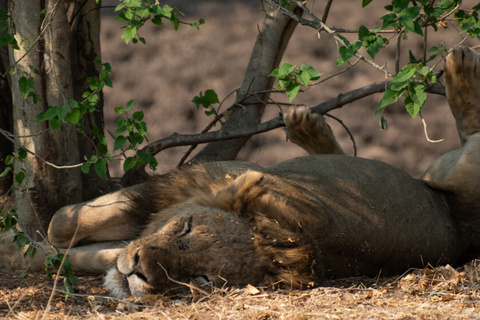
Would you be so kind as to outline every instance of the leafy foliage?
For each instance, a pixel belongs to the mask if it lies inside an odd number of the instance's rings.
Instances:
[[[145,38],[139,35],[139,29],[144,26],[147,21],[150,21],[154,24],[159,26],[163,25],[163,20],[165,19],[171,22],[175,30],[177,30],[181,22],[178,17],[182,17],[185,15],[180,11],[168,5],[160,6],[156,0],[155,2],[148,0],[123,0],[120,4],[115,7],[115,12],[119,12],[115,19],[126,23],[126,25],[121,28],[125,30],[122,37],[127,44],[131,41],[136,44],[139,41],[145,44],[146,42]],[[191,26],[198,29],[200,24],[201,25],[205,23],[204,19],[200,19],[199,22],[185,23]]]
[[[9,26],[8,21],[9,16],[7,12],[0,10],[0,45],[3,47],[7,46],[11,46],[14,50],[19,50],[19,47],[17,42],[13,34],[10,34],[8,31]]]
[[[213,115],[217,116],[217,112],[216,109],[211,105],[216,104],[220,103],[219,102],[218,96],[216,92],[211,89],[207,89],[204,94],[200,91],[199,96],[195,96],[192,101],[195,105],[198,111],[201,105],[205,110],[204,111],[205,115],[209,116]]]
[[[125,172],[131,169],[137,165],[137,163],[144,165],[148,164],[152,170],[156,170],[157,162],[155,157],[137,147],[145,141],[148,141],[147,136],[147,128],[146,124],[143,120],[144,116],[143,111],[135,111],[130,118],[129,112],[136,103],[132,100],[127,103],[125,107],[117,107],[114,109],[116,114],[125,116],[125,118],[121,118],[117,120],[115,132],[116,137],[114,144],[113,151],[121,149],[124,151],[131,150],[135,151],[135,157],[130,156],[126,158],[123,167]]]
[[[275,69],[268,75],[273,77],[278,78],[278,85],[275,89],[285,89],[285,90],[290,102],[294,99],[299,92],[301,85],[308,87],[311,81],[318,80],[322,74],[315,70],[312,66],[307,64],[303,64],[298,68],[294,65],[287,63],[283,63],[280,67]]]
[[[374,58],[376,54],[388,42],[377,35],[381,31],[393,28],[405,40],[409,33],[421,36],[425,36],[423,29],[430,28],[437,32],[439,25],[444,26],[446,16],[454,9],[454,16],[461,28],[461,32],[465,32],[468,36],[480,38],[480,24],[477,12],[480,8],[480,3],[469,11],[458,9],[458,5],[462,4],[460,0],[443,0],[438,2],[425,0],[416,1],[412,0],[393,0],[385,8],[389,13],[381,17],[382,27],[374,28],[372,32],[363,26],[359,28],[358,34],[359,40],[352,45],[341,47],[339,51],[341,59],[337,60],[337,65],[342,64],[358,52],[360,40],[370,57]],[[429,48],[424,48],[425,53],[423,58],[417,59],[412,52],[409,52],[410,64],[405,65],[392,79],[391,84],[386,90],[378,108],[376,114],[389,105],[403,98],[406,110],[412,117],[416,117],[421,111],[427,99],[426,89],[429,85],[437,83],[437,76],[434,70],[435,64],[431,68],[426,64],[437,59],[443,59],[447,53],[442,44],[437,45]],[[362,0],[362,6],[364,7],[370,4],[374,0]],[[426,52],[434,54],[427,57]]]

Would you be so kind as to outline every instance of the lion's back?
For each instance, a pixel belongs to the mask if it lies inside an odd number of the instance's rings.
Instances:
[[[458,236],[455,225],[449,213],[449,209],[444,199],[425,185],[422,181],[413,178],[406,173],[385,163],[372,160],[336,155],[314,155],[285,161],[266,169],[266,173],[282,179],[285,183],[272,184],[271,188],[286,197],[295,208],[299,216],[306,217],[305,230],[311,236],[317,247],[322,248],[322,256],[318,258],[326,264],[327,274],[331,268],[334,275],[351,275],[356,264],[359,274],[365,274],[369,269],[378,271],[378,265],[390,271],[405,267],[405,262],[417,261],[421,266],[421,256],[427,261],[432,261],[441,257],[450,262],[456,253]],[[326,230],[308,221],[320,221],[311,217],[319,215],[325,220]],[[286,184],[295,186],[300,192],[283,191]],[[392,259],[392,247],[397,253]]]

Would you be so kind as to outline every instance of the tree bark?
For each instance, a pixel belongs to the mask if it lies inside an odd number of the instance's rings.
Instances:
[[[67,100],[73,98],[73,91],[71,81],[71,72],[68,45],[70,35],[63,1],[17,0],[9,3],[10,20],[11,30],[20,46],[20,50],[9,49],[10,66],[15,65],[17,72],[11,76],[14,127],[17,143],[49,162],[59,165],[69,165],[79,163],[78,141],[73,126],[65,126],[55,131],[48,130],[45,122],[37,123],[36,118],[39,113],[47,110],[50,106],[65,105]],[[25,180],[14,189],[13,204],[17,211],[20,227],[35,239],[38,232],[44,234],[53,213],[63,205],[82,201],[82,183],[79,169],[56,169],[48,165],[38,157],[29,154],[23,162],[16,160],[15,171],[25,170]],[[19,88],[19,79],[27,74],[35,80],[35,91],[38,96],[38,102],[36,105],[32,98],[24,99]],[[42,26],[44,16],[39,13],[45,9],[46,21]],[[32,68],[38,70],[39,74],[31,72]]]
[[[221,130],[228,135],[228,131],[242,129],[257,125],[260,121],[264,110],[265,104],[269,97],[269,93],[256,94],[256,92],[266,91],[272,89],[274,78],[268,76],[279,64],[291,36],[297,24],[294,20],[281,13],[277,10],[270,8],[265,17],[264,23],[255,43],[243,83],[237,94],[235,105],[237,106],[231,111],[227,121],[223,125]],[[230,160],[234,159],[249,137],[244,138],[214,142],[209,144],[194,157],[195,161],[214,161]],[[294,13],[301,15],[302,11],[297,8]]]
[[[73,93],[75,100],[82,101],[82,94],[89,89],[89,84],[86,80],[89,76],[97,79],[102,67],[92,62],[97,59],[101,60],[100,32],[101,20],[101,1],[97,4],[95,0],[69,0],[68,3],[67,15],[71,30],[70,37],[70,52],[72,73]],[[95,147],[99,140],[93,136],[93,127],[99,128],[99,132],[104,133],[103,93],[99,93],[100,97],[97,110],[94,112],[84,116],[82,120],[83,130],[83,134],[78,133],[79,151],[82,156],[89,158],[96,153]],[[87,174],[82,174],[83,188],[82,192],[84,201],[94,198],[109,191],[108,178],[104,180],[100,179],[93,169]]]

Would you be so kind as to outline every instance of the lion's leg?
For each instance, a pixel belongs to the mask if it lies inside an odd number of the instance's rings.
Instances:
[[[49,225],[48,236],[49,241],[55,246],[61,248],[67,248],[73,240],[73,247],[79,242],[96,242],[130,240],[139,234],[138,225],[131,223],[126,211],[131,203],[128,194],[129,192],[133,192],[140,186],[134,186],[116,191],[86,202],[64,207],[55,213]]]
[[[480,252],[480,201],[478,196],[480,188],[480,55],[472,50],[465,48],[456,48],[447,57],[446,61],[445,74],[447,94],[449,104],[456,121],[457,129],[462,142],[462,148],[445,154],[433,162],[423,175],[423,180],[432,188],[443,192],[446,198],[462,239],[464,248],[467,252],[466,257],[470,254],[476,257]]]
[[[480,131],[480,55],[476,52],[468,48],[462,47],[457,47],[446,57],[445,71],[446,91],[448,100],[452,113],[455,118],[458,132],[463,146],[469,136]]]
[[[322,115],[311,112],[310,108],[304,106],[299,107],[292,107],[284,115],[284,121],[286,128],[287,138],[304,149],[310,154],[345,154],[336,140],[331,129],[324,119]]]
[[[72,248],[68,251],[65,249],[60,249],[60,253],[67,253],[74,272],[77,274],[100,274],[104,273],[114,266],[116,259],[127,243],[118,242],[104,242]],[[28,245],[19,250],[14,240],[15,234],[5,232],[0,234],[0,271],[7,273],[16,274],[25,270],[29,272],[43,272],[45,266],[44,263],[46,258],[45,254],[55,253],[58,251],[44,242],[35,244],[40,247],[32,258],[28,257],[24,255],[28,247]]]

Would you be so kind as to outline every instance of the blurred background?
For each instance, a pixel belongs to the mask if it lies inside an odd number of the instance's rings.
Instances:
[[[221,1],[189,0],[165,2],[187,14],[183,20],[192,22],[202,18],[207,22],[198,30],[182,24],[176,33],[167,22],[161,27],[149,24],[138,31],[148,44],[126,44],[122,38],[122,23],[114,20],[114,7],[118,4],[118,0],[104,0],[102,15],[102,60],[112,65],[113,89],[105,88],[105,110],[107,131],[113,134],[118,116],[112,111],[115,106],[123,106],[131,99],[136,101],[135,110],[144,110],[150,142],[160,139],[174,133],[198,133],[211,120],[191,102],[194,96],[208,89],[215,89],[221,101],[241,85],[253,46],[264,16],[260,0],[236,1]],[[438,144],[426,141],[421,118],[412,118],[400,103],[388,107],[385,116],[389,125],[388,132],[379,129],[379,116],[374,114],[383,94],[376,94],[345,106],[330,113],[342,120],[354,136],[359,156],[383,161],[405,170],[418,178],[434,159],[446,152],[459,147],[459,139],[445,97],[430,95],[422,113],[428,127],[430,139],[445,139]],[[323,32],[320,39],[314,29],[298,25],[282,61],[298,65],[308,63],[324,74],[322,78],[338,72],[346,66],[336,67],[334,62],[338,57],[338,45],[332,37]],[[313,87],[298,95],[294,102],[314,106],[338,95],[384,79],[384,74],[364,63],[360,63],[347,72],[324,83]],[[247,160],[265,166],[276,162],[305,154],[300,148],[286,141],[283,129],[276,130],[253,137],[238,155],[238,159]],[[375,0],[367,8],[362,9],[360,0],[334,0],[326,25],[339,28],[356,29],[361,25],[371,28],[381,25],[379,18],[387,13],[383,8],[389,1]],[[188,147],[163,150],[157,157],[160,173],[174,168]],[[456,30],[450,27],[437,34],[429,32],[428,46],[438,45],[443,41],[447,49],[462,40]],[[353,146],[348,134],[335,120],[327,119],[341,145],[348,154],[353,154]],[[422,37],[411,35],[403,50],[402,62],[408,62],[408,47],[421,56]],[[378,55],[377,63],[394,70],[394,44]],[[279,116],[280,110],[275,106],[268,106],[263,121]],[[321,17],[325,1],[313,1],[314,11]],[[121,175],[121,161],[110,168],[113,176]],[[222,106],[223,110],[231,105],[235,98],[233,94]],[[284,97],[275,94],[275,100],[285,101]],[[356,40],[356,33],[345,37]],[[443,69],[443,61],[436,69]],[[472,40],[466,44],[476,45]]]

